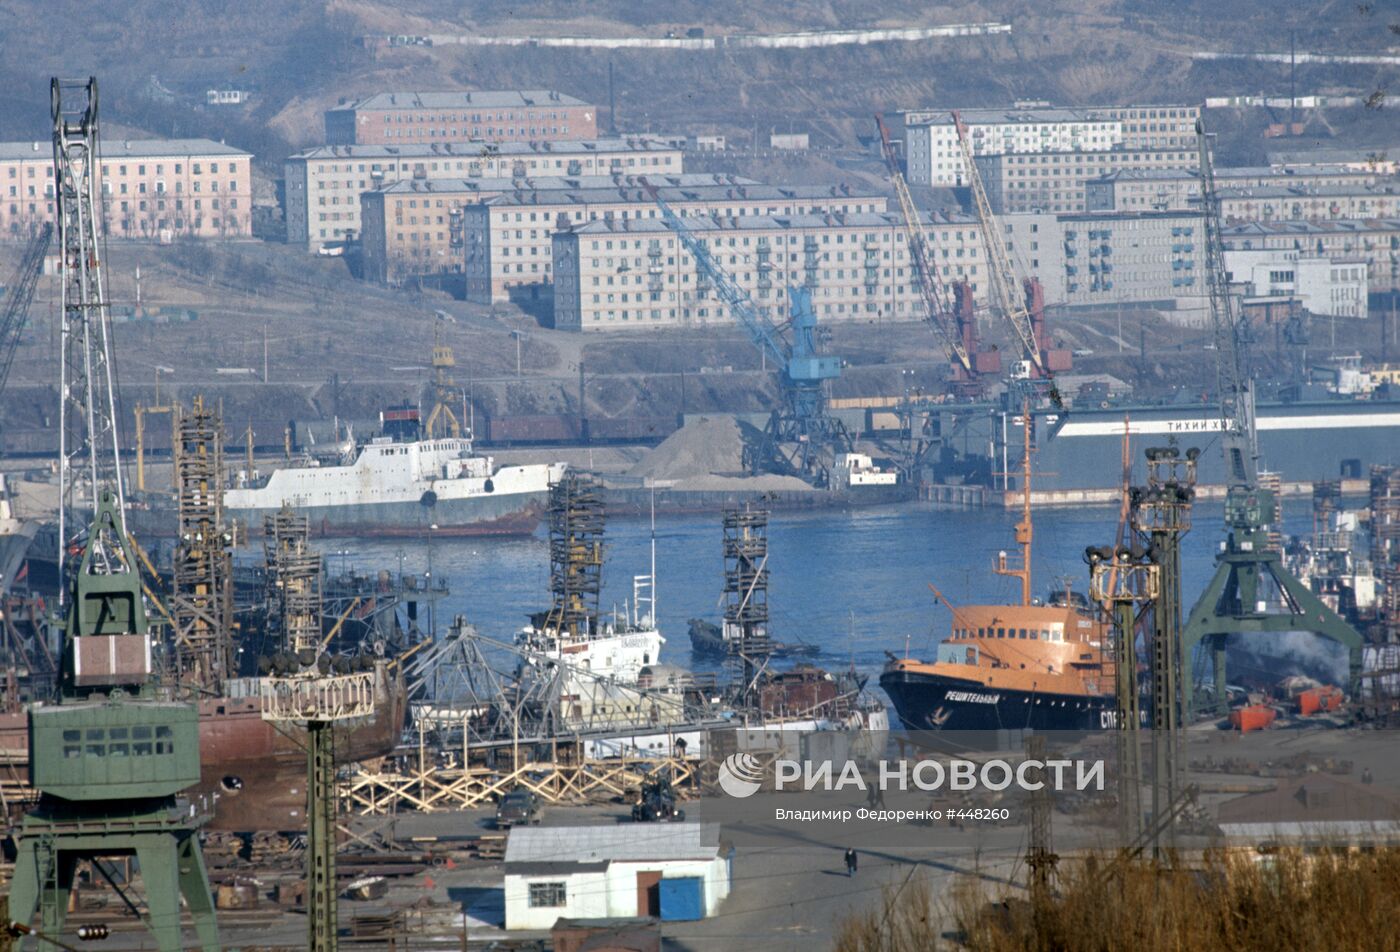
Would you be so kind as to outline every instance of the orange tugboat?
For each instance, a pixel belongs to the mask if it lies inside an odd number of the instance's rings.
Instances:
[[[1009,568],[1005,552],[998,557],[995,573],[1020,579],[1020,603],[954,606],[933,590],[953,613],[951,636],[939,644],[935,661],[890,657],[879,682],[891,699],[905,727],[911,730],[973,730],[1023,728],[1043,730],[1099,729],[1112,726],[1114,671],[1109,646],[1109,627],[1084,597],[1065,589],[1043,600],[1032,597],[1031,560],[1033,529],[1030,505],[1031,485],[1029,414],[1021,417],[1025,431],[1021,518],[1015,528],[1021,566]]]

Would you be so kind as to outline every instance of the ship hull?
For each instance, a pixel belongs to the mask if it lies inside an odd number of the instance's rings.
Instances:
[[[37,530],[37,524],[14,520],[0,528],[0,594],[8,592],[34,538]]]
[[[210,830],[242,832],[305,830],[307,772],[304,731],[262,719],[258,698],[209,698],[199,702],[201,780],[182,794],[211,813]],[[375,710],[369,719],[337,732],[337,760],[344,765],[389,755],[399,741],[406,714],[406,692],[401,678],[381,666],[375,681]],[[0,753],[13,778],[28,783],[28,717],[24,712],[0,715]]]
[[[312,534],[324,537],[421,537],[430,531],[435,537],[446,536],[456,537],[530,535],[538,526],[547,503],[548,492],[477,496],[460,499],[441,499],[431,507],[412,501],[298,507],[297,512],[308,519]],[[260,508],[231,508],[226,514],[254,533],[261,532],[264,519],[277,510]]]
[[[1026,729],[1041,730],[1097,730],[1112,726],[1113,700],[1106,696],[1061,694],[988,686],[976,680],[919,672],[895,670],[882,673],[880,685],[890,698],[905,728],[913,731]]]

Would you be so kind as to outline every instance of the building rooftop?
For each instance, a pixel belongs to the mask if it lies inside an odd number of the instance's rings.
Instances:
[[[681,822],[671,823],[535,827],[512,827],[508,837],[505,856],[507,868],[517,864],[593,864],[617,861],[643,861],[714,858],[720,850],[720,823]]]
[[[1276,185],[1254,186],[1229,186],[1216,189],[1220,198],[1287,198],[1376,196],[1395,195],[1399,192],[1394,184],[1380,185]]]
[[[104,138],[99,141],[100,156],[105,159],[195,155],[200,156],[238,156],[251,157],[251,153],[208,139],[169,139],[127,140]],[[43,158],[52,161],[52,140],[35,141],[0,143],[0,160]]]
[[[723,187],[751,187],[758,184],[754,180],[708,173],[685,173],[674,175],[637,176],[633,175],[553,176],[479,178],[475,179],[454,178],[398,180],[369,191],[364,194],[473,194],[485,192],[518,193],[557,191],[605,191],[613,194],[620,188],[642,189],[642,179],[661,187],[664,193],[666,188]]]
[[[1362,233],[1381,231],[1400,231],[1400,218],[1368,218],[1364,219],[1341,219],[1318,221],[1290,221],[1252,222],[1223,226],[1222,238],[1274,235],[1313,235]]]
[[[288,160],[356,158],[413,158],[426,157],[481,158],[555,154],[566,155],[676,151],[674,147],[654,139],[643,137],[611,138],[533,142],[513,142],[501,143],[478,141],[392,145],[330,145],[314,147],[293,154]]]
[[[1118,121],[1094,116],[1083,110],[1051,106],[1019,109],[1013,107],[1001,108],[976,108],[959,110],[961,117],[968,126],[977,125],[1032,123],[1083,122],[1093,121],[1112,122]],[[905,125],[940,125],[952,123],[952,110],[903,111]]]
[[[1217,181],[1226,182],[1237,179],[1304,177],[1352,177],[1366,173],[1336,165],[1315,165],[1286,167],[1268,166],[1216,168],[1215,172]],[[1195,180],[1199,177],[1196,169],[1118,169],[1087,181],[1099,183],[1127,180],[1167,180],[1176,181]]]
[[[589,104],[579,99],[553,90],[536,89],[532,90],[423,91],[400,91],[379,93],[352,102],[339,105],[329,111],[352,110],[387,110],[416,108],[433,109],[511,108],[515,107],[556,105],[565,106],[584,106]]]
[[[885,197],[876,193],[843,192],[838,186],[778,186],[747,183],[743,180],[729,181],[728,177],[716,176],[714,182],[694,185],[684,184],[678,187],[663,185],[666,177],[636,176],[631,182],[613,183],[609,180],[604,188],[580,187],[549,191],[542,189],[520,189],[490,199],[485,203],[495,206],[550,204],[588,204],[620,201],[650,203],[655,201],[643,181],[662,186],[657,189],[662,199],[671,202],[704,201],[807,201],[848,198],[855,201],[879,200]]]
[[[829,227],[888,227],[903,228],[903,219],[898,213],[842,213],[797,215],[704,216],[685,217],[684,221],[688,229],[694,233],[760,231]],[[671,231],[662,218],[643,218],[625,219],[613,218],[581,223],[566,233],[584,235],[615,234],[651,234]],[[948,224],[975,225],[978,221],[970,215],[939,213],[923,213],[923,223],[934,226]]]

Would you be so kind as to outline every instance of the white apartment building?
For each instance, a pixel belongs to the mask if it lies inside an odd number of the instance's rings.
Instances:
[[[1307,222],[1276,221],[1272,222],[1253,222],[1224,227],[1222,236],[1226,252],[1260,250],[1291,252],[1301,256],[1319,256],[1340,264],[1358,262],[1366,264],[1370,293],[1384,294],[1400,290],[1400,218],[1373,218]]]
[[[403,180],[527,178],[537,176],[632,176],[681,174],[683,165],[682,150],[643,138],[604,139],[525,143],[462,143],[322,146],[300,152],[288,158],[284,166],[287,240],[311,250],[358,235],[361,227],[361,193]]]
[[[686,224],[707,246],[715,260],[761,312],[779,320],[788,312],[788,287],[807,289],[815,312],[822,321],[917,321],[926,316],[917,281],[909,262],[902,218],[895,213],[866,213],[688,219]],[[731,323],[735,319],[677,237],[661,219],[599,220],[557,232],[553,238],[555,327],[585,331],[613,331]],[[976,299],[986,300],[986,272],[979,225],[970,216],[925,215],[924,223],[940,276],[946,282],[969,281]]]
[[[961,117],[968,128],[974,156],[1015,153],[1104,151],[1123,145],[1122,121],[1105,118],[1094,118],[1081,111],[1056,108],[1030,109],[970,109],[961,111]],[[922,111],[899,114],[898,126],[902,126],[907,179],[911,184],[946,187],[965,186],[968,180],[951,110]]]
[[[1224,255],[1228,281],[1243,286],[1247,297],[1296,297],[1307,311],[1315,315],[1364,319],[1368,312],[1368,264],[1360,258],[1334,260],[1284,249],[1235,249],[1226,251]]]
[[[524,294],[533,299],[553,280],[552,238],[561,225],[576,227],[591,221],[657,220],[662,215],[650,191],[637,181],[616,188],[518,191],[462,208],[466,299],[478,303],[501,303]],[[749,217],[830,214],[842,215],[884,212],[888,203],[884,195],[857,192],[840,186],[776,186],[759,184],[736,178],[719,185],[659,188],[658,194],[679,216],[741,220]]]

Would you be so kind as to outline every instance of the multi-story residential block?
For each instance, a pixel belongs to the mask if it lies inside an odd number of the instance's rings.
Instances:
[[[149,140],[108,140],[101,142],[101,182],[103,226],[110,237],[167,241],[180,236],[207,238],[248,238],[252,233],[251,153],[205,139]],[[0,237],[15,238],[27,236],[44,223],[54,221],[52,144],[45,142],[0,143]]]
[[[1089,210],[1086,195],[1086,182],[1124,170],[1161,170],[1184,171],[1197,166],[1198,154],[1194,149],[1157,147],[1148,149],[1118,149],[1068,152],[1054,151],[977,156],[976,161],[993,209],[997,214],[1035,212],[1081,212]]]
[[[638,185],[623,188],[516,192],[463,208],[464,264],[467,300],[482,303],[505,302],[514,294],[537,295],[540,287],[552,281],[551,237],[564,225],[576,227],[593,220],[621,221],[659,219],[660,213],[649,190]],[[707,217],[737,221],[750,217],[832,214],[850,215],[885,212],[888,200],[882,195],[857,192],[845,187],[799,186],[786,187],[727,181],[723,184],[681,188],[660,188],[659,195],[682,217]]]
[[[1200,113],[1199,106],[1175,105],[1138,105],[1077,108],[1069,109],[1042,104],[1001,109],[969,109],[960,111],[969,132],[974,156],[1123,150],[1130,151],[1176,151],[1195,148],[1194,125]],[[947,187],[967,185],[967,175],[950,110],[903,111],[891,115],[892,125],[901,139],[907,177],[912,184]]]
[[[360,232],[360,193],[402,180],[521,178],[533,176],[660,175],[680,174],[683,166],[682,150],[643,138],[614,138],[557,142],[486,144],[482,143],[389,146],[381,145],[322,146],[289,156],[285,164],[285,203],[288,242],[317,250],[326,243],[342,241]]]
[[[617,189],[636,190],[645,182],[659,187],[688,189],[703,186],[756,185],[751,180],[707,174],[644,176],[604,176],[459,179],[406,179],[361,193],[361,221],[360,242],[365,278],[384,283],[398,283],[409,275],[448,271],[461,272],[465,265],[463,250],[463,208],[515,192],[543,193],[593,191],[616,195]]]
[[[1200,181],[1194,169],[1177,169],[1123,168],[1085,182],[1086,211],[1138,211],[1186,209],[1200,200]],[[1383,191],[1393,187],[1374,172],[1337,165],[1300,165],[1292,166],[1216,168],[1217,187],[1222,196],[1245,197],[1242,190],[1259,189],[1294,189],[1309,190],[1348,189],[1359,192],[1375,188]]]
[[[788,287],[806,288],[820,321],[915,321],[924,317],[918,284],[909,262],[902,217],[888,213],[851,213],[694,217],[687,222],[721,266],[759,310],[778,320],[788,312]],[[735,319],[673,232],[659,218],[602,219],[559,230],[553,237],[555,327],[574,330],[609,331],[732,323]],[[936,214],[923,219],[941,273],[947,281],[967,280],[977,298],[984,299],[986,275],[979,226],[970,216]]]
[[[595,106],[552,90],[493,90],[489,91],[409,92],[386,92],[341,105],[324,113],[327,142],[340,145],[463,143],[470,141],[509,142],[530,142],[590,139],[597,135]]]
[[[1365,318],[1368,312],[1368,266],[1364,259],[1330,259],[1298,251],[1279,249],[1226,250],[1224,257],[1228,281],[1241,287],[1247,298],[1293,297],[1311,314],[1336,317]]]
[[[1091,107],[1083,110],[1089,116],[1121,122],[1123,148],[1130,150],[1183,149],[1194,149],[1196,145],[1195,124],[1200,117],[1201,107],[1197,105],[1168,104],[1164,105],[1138,105]]]
[[[1190,212],[1119,212],[1099,214],[1034,214],[1002,216],[1010,251],[1026,272],[1041,278],[1047,305],[1079,307],[1151,305],[1164,310],[1201,312],[1205,305],[1207,290],[1204,278],[1204,235],[1201,215]]]
[[[1223,238],[1226,251],[1272,250],[1324,257],[1333,262],[1365,262],[1371,293],[1383,294],[1400,291],[1400,218],[1372,218],[1310,222],[1276,221],[1237,224],[1223,228]]]

